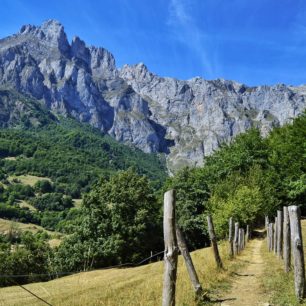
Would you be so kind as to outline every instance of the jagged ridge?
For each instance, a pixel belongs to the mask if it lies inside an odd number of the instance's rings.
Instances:
[[[253,126],[258,126],[265,135],[274,126],[282,125],[302,112],[306,105],[305,98],[306,87],[292,87],[284,85],[251,87],[231,81],[220,80],[210,81],[199,78],[183,81],[170,78],[162,78],[151,73],[143,63],[131,66],[125,65],[121,70],[117,69],[113,55],[103,48],[89,47],[77,36],[69,43],[63,27],[58,21],[49,20],[39,27],[28,25],[22,27],[19,33],[10,37],[0,40],[0,85],[13,88],[20,92],[30,94],[35,98],[43,101],[48,108],[63,115],[70,115],[82,122],[87,122],[118,140],[127,143],[131,143],[146,152],[166,152],[169,170],[177,169],[185,165],[202,165],[203,157],[212,153],[223,141],[229,141],[236,135]]]

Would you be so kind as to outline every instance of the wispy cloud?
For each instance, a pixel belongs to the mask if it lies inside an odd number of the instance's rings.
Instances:
[[[195,55],[199,60],[203,70],[205,76],[209,78],[214,75],[215,71],[215,66],[214,62],[216,57],[213,49],[212,42],[209,36],[204,33],[203,29],[198,26],[195,19],[192,15],[191,10],[192,9],[190,1],[180,0],[171,0],[169,7],[169,15],[167,24],[172,30],[175,38],[181,43],[188,47]]]

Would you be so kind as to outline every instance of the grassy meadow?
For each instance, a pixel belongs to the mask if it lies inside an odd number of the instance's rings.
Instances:
[[[49,282],[28,284],[24,286],[53,305],[114,305],[118,306],[129,305],[160,305],[162,296],[163,272],[163,262],[160,261],[134,268],[129,268],[102,270],[97,270],[90,272],[86,272],[60,278]],[[200,281],[208,295],[218,296],[218,292],[222,292],[230,287],[228,280],[232,272],[236,271],[243,263],[235,260],[230,262],[227,258],[227,243],[223,243],[220,248],[225,268],[223,271],[216,268],[211,248],[206,248],[192,252],[192,256]],[[177,287],[176,300],[177,298],[177,305],[196,305],[193,291],[183,259],[179,256]],[[13,286],[0,289],[0,305],[42,305],[40,301],[19,287]]]

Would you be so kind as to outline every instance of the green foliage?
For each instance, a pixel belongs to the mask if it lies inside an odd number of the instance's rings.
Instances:
[[[53,192],[53,188],[54,190],[52,183],[48,180],[40,180],[36,182],[34,186],[35,191],[41,193],[48,193]]]
[[[46,274],[51,271],[50,260],[53,256],[50,248],[43,236],[34,236],[31,232],[26,232],[21,235],[19,244],[12,244],[2,237],[0,244],[0,274],[19,275],[30,275],[18,278],[18,283],[25,283],[46,280],[49,278],[45,276],[35,276],[32,274]],[[0,286],[8,286],[14,284],[10,278],[0,278]]]
[[[3,192],[0,193],[0,201],[3,202],[7,202],[7,203],[12,205],[12,204],[16,203],[17,200],[22,200],[27,199],[33,196],[34,196],[34,191],[32,187],[28,185],[24,185],[17,183],[19,184],[14,184],[10,185],[5,190],[3,187]]]
[[[83,206],[83,221],[81,226],[76,234],[71,236],[60,246],[58,254],[58,264],[61,269],[78,270],[87,269],[91,267],[98,267],[125,262],[134,262],[150,254],[150,251],[159,251],[162,247],[162,241],[161,222],[159,222],[159,207],[153,193],[153,190],[147,178],[143,176],[138,176],[132,169],[119,172],[108,180],[101,180],[90,193],[85,196]]]
[[[58,193],[47,193],[36,197],[31,200],[31,204],[40,211],[62,211],[69,208],[73,207],[73,204],[72,199],[70,196],[66,196],[62,194]]]
[[[202,169],[203,174],[210,187],[234,172],[244,173],[248,171],[253,165],[258,164],[265,168],[267,164],[268,150],[267,146],[257,129],[252,129],[244,133],[239,135],[229,144],[224,144],[212,155],[206,158],[204,167]]]
[[[40,220],[39,216],[35,213],[31,212],[29,209],[25,208],[21,208],[5,204],[0,203],[0,218],[19,221],[20,222],[30,223],[34,223],[39,224]]]
[[[264,215],[272,214],[277,208],[279,203],[277,199],[277,195],[273,189],[273,185],[270,179],[260,167],[259,165],[254,166],[243,176],[237,172],[228,177],[215,186],[213,193],[208,204],[214,220],[216,231],[220,237],[226,236],[228,229],[228,221],[230,217],[233,217],[235,221],[238,221],[240,225],[245,227],[248,223],[252,225],[260,222]]]
[[[78,123],[72,119],[61,119],[60,123],[51,123],[38,129],[31,128],[26,130],[10,129],[0,129],[0,156],[4,157],[11,156],[16,156],[18,160],[2,160],[2,167],[7,174],[29,174],[51,178],[54,183],[54,187],[57,192],[62,192],[72,196],[74,198],[80,198],[81,194],[89,191],[90,187],[97,181],[100,176],[109,176],[119,170],[123,170],[133,166],[139,174],[145,174],[160,185],[166,179],[166,171],[164,162],[157,156],[153,154],[147,154],[137,149],[118,143],[109,136],[103,135],[98,131],[84,124]]]
[[[201,246],[206,236],[193,235],[198,229],[205,235],[205,228],[202,216],[209,213],[213,215],[218,237],[225,237],[227,230],[229,217],[234,217],[235,221],[239,221],[243,227],[247,224],[256,225],[266,215],[272,216],[276,210],[285,205],[296,204],[300,205],[304,214],[306,213],[306,191],[305,187],[306,165],[306,114],[303,114],[292,123],[276,129],[265,139],[261,137],[259,131],[254,129],[238,136],[229,144],[222,145],[219,150],[205,160],[204,167],[197,169],[186,169],[178,173],[165,186],[176,188],[178,193],[178,211],[179,221],[188,239],[189,244],[193,246]],[[197,222],[197,227],[189,225]]]
[[[187,242],[189,246],[189,248],[194,249],[201,247],[203,247],[208,240],[207,232],[204,223],[204,213],[206,210],[205,206],[209,196],[209,191],[206,183],[198,169],[185,168],[180,171],[173,177],[169,178],[163,189],[163,193],[168,189],[172,188],[176,189],[176,208],[178,224],[184,233]]]

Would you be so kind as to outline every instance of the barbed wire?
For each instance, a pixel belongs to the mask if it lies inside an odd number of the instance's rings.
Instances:
[[[71,275],[83,272],[91,272],[89,271],[75,271],[73,272],[60,272],[48,273],[44,273],[38,274],[40,273],[22,274],[0,274],[0,278],[18,278],[29,277],[48,276],[58,276]],[[94,270],[96,271],[100,271],[127,266],[134,267],[139,266],[145,262],[165,252],[163,250],[148,257],[136,263],[129,263],[131,262],[110,266],[106,267],[97,269]]]
[[[27,274],[14,275],[8,274],[0,274],[0,278],[7,278],[11,279],[10,281],[24,290],[33,296],[46,304],[50,306],[52,306],[52,304],[51,304],[31,291],[20,284],[16,281],[13,279],[25,277],[46,276],[60,276],[76,274],[82,272],[91,272],[89,271],[80,271],[78,272],[63,272],[49,273],[37,274],[39,273]],[[96,271],[100,271],[129,266],[130,267],[135,267],[139,266],[149,260],[165,252],[163,250],[148,257],[136,263],[125,263],[98,269],[94,270]]]
[[[45,300],[34,293],[30,290],[26,288],[22,285],[13,280],[14,281],[10,281],[14,284],[18,286],[24,290],[29,293],[33,296],[41,301],[46,304],[50,306],[52,306],[52,304],[51,304]]]

